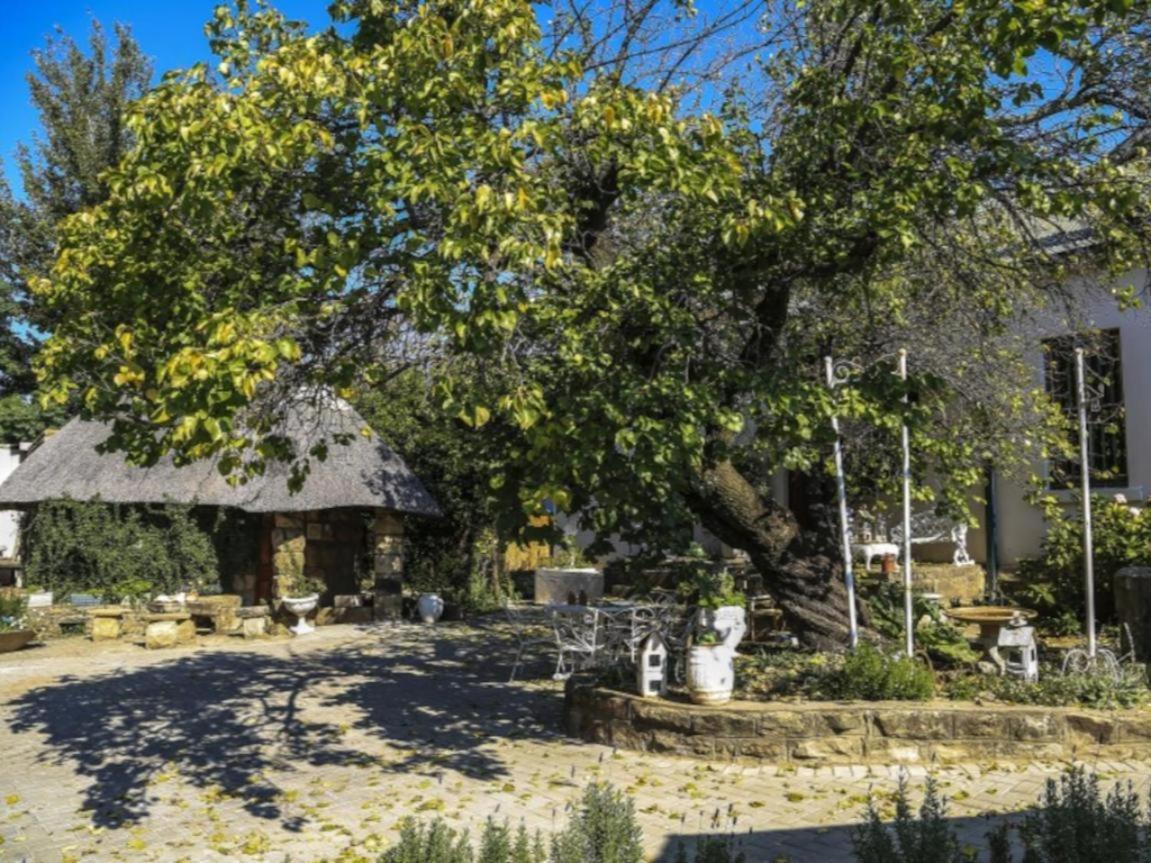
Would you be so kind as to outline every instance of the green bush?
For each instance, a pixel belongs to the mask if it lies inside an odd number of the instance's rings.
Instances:
[[[906,777],[901,777],[895,800],[895,817],[890,826],[885,822],[873,797],[868,802],[865,821],[853,833],[854,854],[860,863],[963,863],[971,858],[964,852],[956,835],[947,823],[945,802],[934,779],[927,777],[924,800],[916,814],[909,803]]]
[[[531,837],[522,825],[513,837],[507,825],[488,819],[480,842],[478,856],[474,853],[467,833],[454,831],[441,818],[425,826],[409,818],[402,823],[399,841],[380,858],[381,863],[550,863],[639,863],[643,860],[642,834],[636,821],[633,804],[627,796],[608,785],[592,783],[586,788],[580,803],[564,831],[553,838],[549,857],[539,834]],[[698,858],[699,863],[729,863],[723,858]]]
[[[579,807],[572,817],[567,828],[552,840],[552,863],[639,863],[643,860],[642,833],[636,821],[633,803],[626,795],[606,784],[592,784],[586,788]]]
[[[1078,766],[1058,779],[1048,779],[1042,801],[1026,818],[1020,832],[1026,849],[1024,863],[1143,863],[1151,857],[1151,847],[1139,797],[1130,786],[1115,785],[1107,795],[1102,794],[1097,776]]]
[[[912,613],[916,622],[915,639],[917,650],[926,653],[935,661],[951,665],[973,664],[980,655],[972,649],[961,630],[947,619],[938,603],[929,601],[921,595],[914,595]],[[883,581],[867,599],[867,606],[873,627],[884,637],[901,644],[905,636],[904,590],[902,585]]]
[[[1048,527],[1039,557],[1020,562],[1018,571],[1021,587],[1017,599],[1053,617],[1061,618],[1070,613],[1079,621],[1085,613],[1083,539],[1083,524],[1080,512],[1069,518],[1063,506],[1048,501],[1045,510]],[[1151,512],[1146,508],[1132,507],[1128,502],[1102,497],[1093,497],[1093,540],[1095,573],[1096,613],[1099,619],[1106,621],[1114,617],[1112,582],[1114,573],[1127,565],[1151,565]]]
[[[914,658],[898,657],[886,655],[871,644],[863,643],[845,659],[842,667],[830,674],[826,687],[829,696],[836,699],[881,700],[927,700],[934,694],[934,678],[930,669]]]
[[[177,592],[187,586],[202,590],[218,586],[220,565],[212,533],[221,520],[220,513],[200,513],[198,518],[190,506],[125,506],[91,502],[60,501],[41,504],[25,516],[21,532],[27,583],[63,595],[74,592],[93,593],[107,600]]]
[[[1147,863],[1151,858],[1151,826],[1144,814],[1144,805],[1131,784],[1115,786],[1104,795],[1097,776],[1077,766],[1058,779],[1048,779],[1043,796],[1025,816],[1018,830],[1024,849],[1023,863]],[[947,821],[946,805],[933,778],[927,777],[923,804],[916,815],[910,806],[906,778],[902,778],[894,798],[894,819],[887,824],[873,798],[867,804],[865,820],[853,833],[854,855],[860,863],[976,863],[981,859],[975,849],[964,849]],[[1012,863],[1011,825],[1004,822],[987,834],[989,863]]]
[[[24,629],[26,622],[27,599],[23,596],[9,591],[0,591],[0,632]]]
[[[732,846],[732,840],[728,838],[704,837],[696,845],[693,857],[689,858],[686,847],[682,840],[678,844],[675,863],[745,863],[746,859],[744,853],[734,853]]]
[[[1082,706],[1094,709],[1122,709],[1134,707],[1147,703],[1151,694],[1148,688],[1145,674],[1140,668],[1125,667],[1117,679],[1108,675],[1062,674],[1055,668],[1044,667],[1037,682],[1028,682],[1010,675],[966,675],[955,679],[947,685],[947,694],[951,699],[969,701],[977,699],[1041,706]]]

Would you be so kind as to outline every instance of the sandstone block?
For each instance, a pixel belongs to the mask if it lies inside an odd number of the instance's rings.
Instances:
[[[953,714],[948,711],[902,708],[877,708],[875,712],[875,721],[878,730],[884,737],[916,740],[950,739],[953,735]]]
[[[961,711],[954,714],[954,736],[961,739],[966,738],[987,738],[1002,739],[1008,736],[1009,721],[1007,716],[1000,713],[976,711]]]
[[[173,647],[180,643],[179,622],[172,620],[150,622],[147,626],[145,632],[145,647],[149,649],[160,649]]]
[[[242,633],[244,638],[249,639],[262,637],[266,634],[267,624],[267,616],[260,616],[258,617],[247,617],[242,620]]]
[[[92,617],[91,622],[91,640],[96,641],[115,640],[119,638],[121,634],[121,620],[117,617]]]
[[[1060,737],[1061,723],[1054,714],[1037,712],[1012,715],[1009,722],[1010,736],[1014,740],[1025,741],[1056,740]]]
[[[866,730],[866,714],[864,710],[845,710],[831,710],[813,711],[807,716],[808,721],[807,734],[813,737],[822,737],[829,733],[834,734],[863,734]]]
[[[632,713],[636,727],[644,729],[659,729],[676,731],[688,735],[692,729],[692,716],[691,711],[681,706],[638,700],[632,706]],[[600,700],[597,696],[596,704],[598,710]]]
[[[666,730],[655,730],[650,733],[649,739],[649,749],[654,752],[711,757],[714,753],[714,740],[709,737],[697,737]]]
[[[758,729],[758,716],[753,713],[747,713],[698,711],[693,713],[692,730],[696,735],[709,735],[717,737],[753,737],[757,735]]]
[[[841,736],[820,738],[796,741],[791,744],[791,757],[797,761],[814,759],[822,761],[855,762],[862,760],[864,752],[864,741],[862,737]]]
[[[1110,717],[1081,713],[1072,713],[1067,715],[1066,720],[1069,735],[1075,743],[1082,745],[1101,744],[1110,744],[1117,741],[1117,723]]]
[[[806,731],[806,722],[804,714],[798,711],[780,710],[759,713],[759,735],[770,737],[797,736],[803,736]]]
[[[773,740],[765,738],[749,738],[732,741],[726,741],[727,745],[734,743],[737,757],[764,761],[772,763],[783,763],[787,761],[787,744],[781,740]]]

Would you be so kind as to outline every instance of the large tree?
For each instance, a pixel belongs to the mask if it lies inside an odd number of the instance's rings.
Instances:
[[[36,385],[31,360],[38,346],[38,331],[51,327],[51,321],[31,303],[28,280],[47,276],[57,252],[55,226],[62,218],[100,203],[108,193],[101,172],[118,163],[131,142],[123,121],[127,105],[144,93],[151,83],[151,67],[126,27],[117,25],[112,46],[100,25],[94,21],[86,49],[59,30],[42,48],[32,52],[34,69],[27,76],[30,97],[42,131],[15,153],[21,193],[17,195],[0,174],[0,440],[31,439],[54,415],[45,415],[29,397]]]
[[[323,388],[368,389],[430,348],[442,357],[437,388],[445,408],[466,423],[515,428],[493,487],[506,489],[526,516],[551,501],[585,516],[601,532],[681,528],[693,519],[749,553],[792,622],[811,643],[843,643],[847,604],[825,533],[766,494],[767,477],[782,466],[822,474],[833,412],[855,427],[892,431],[906,417],[915,436],[917,477],[938,479],[954,507],[987,460],[1019,464],[1052,440],[1037,421],[1046,406],[1009,382],[1022,364],[1010,327],[1081,272],[1120,273],[1143,261],[1146,233],[1147,6],[1127,0],[837,0],[740,4],[734,22],[694,17],[688,2],[573,4],[542,32],[533,6],[521,0],[347,0],[331,7],[340,26],[314,34],[268,10],[218,9],[211,29],[220,64],[168,79],[138,104],[129,123],[138,143],[108,179],[109,201],[64,221],[59,260],[35,290],[58,322],[41,367],[53,398],[80,397],[87,412],[115,420],[111,443],[145,462],[171,450],[184,459],[221,455],[224,470],[259,471],[268,458],[294,458],[302,470],[323,452],[292,453],[268,431],[286,404]],[[828,348],[860,359],[864,369],[833,394],[823,383],[819,358]],[[904,344],[922,345],[907,388],[880,370]],[[1045,238],[1072,225],[1089,230],[1093,242],[1053,246]],[[732,64],[767,46],[754,75]],[[468,364],[466,387],[451,374],[453,356]]]

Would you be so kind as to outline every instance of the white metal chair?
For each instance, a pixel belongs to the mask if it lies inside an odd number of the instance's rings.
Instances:
[[[553,679],[566,680],[574,671],[595,665],[602,654],[604,631],[601,625],[600,614],[595,608],[573,607],[557,607],[552,610],[552,620],[555,643],[558,650],[557,664]]]
[[[542,619],[531,619],[528,613],[531,609],[517,606],[508,601],[504,607],[506,618],[517,641],[516,653],[508,683],[514,682],[517,672],[523,663],[525,655],[531,648],[555,648],[555,638],[544,634]]]

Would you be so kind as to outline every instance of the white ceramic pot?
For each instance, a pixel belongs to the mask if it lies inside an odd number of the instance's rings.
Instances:
[[[724,606],[717,609],[699,609],[697,621],[699,630],[703,632],[708,631],[715,632],[723,645],[733,653],[746,634],[747,629],[745,608],[737,606]]]
[[[722,704],[731,700],[734,683],[734,651],[721,644],[715,645],[694,645],[689,648],[687,659],[687,688],[690,699],[697,704]]]
[[[281,599],[281,604],[284,609],[297,617],[297,624],[289,629],[296,635],[304,635],[314,631],[314,627],[306,621],[306,615],[315,609],[319,600],[318,593],[302,597],[285,597]]]
[[[444,606],[443,599],[436,593],[425,593],[420,595],[417,601],[417,609],[422,622],[429,625],[436,623],[443,614]]]

